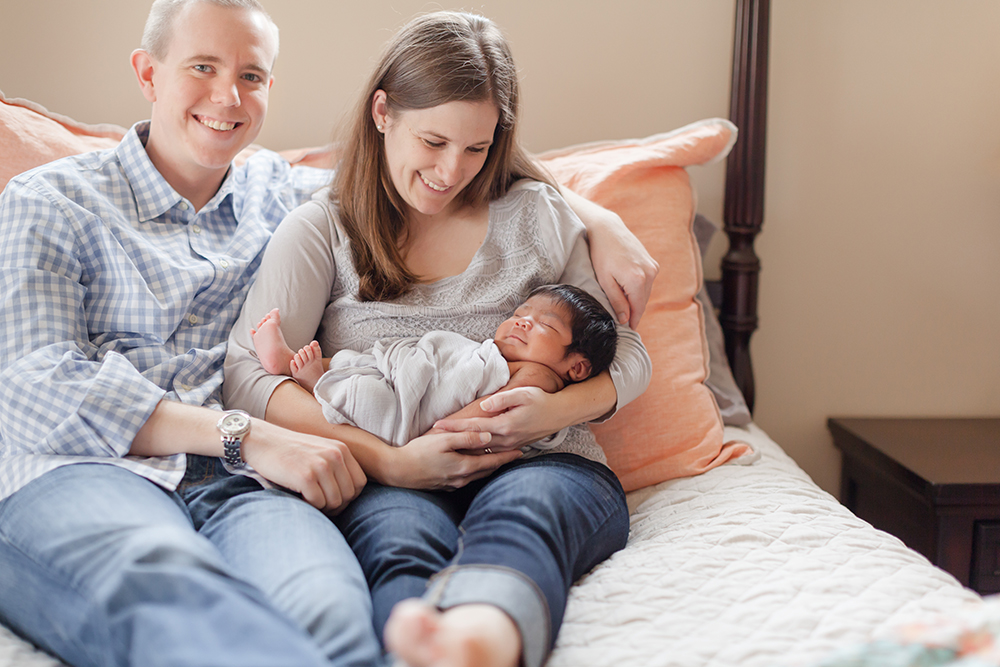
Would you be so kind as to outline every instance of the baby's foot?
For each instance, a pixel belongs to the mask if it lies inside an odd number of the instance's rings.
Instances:
[[[393,609],[385,627],[385,647],[410,667],[517,667],[520,660],[521,646],[520,635],[512,619],[498,608],[491,605],[479,604],[461,605],[442,612],[420,600],[410,599],[398,603]]]
[[[305,389],[312,392],[316,384],[324,372],[321,348],[317,341],[313,341],[298,351],[290,361],[291,376]]]
[[[265,370],[270,374],[291,376],[290,362],[294,356],[294,351],[290,349],[285,340],[280,327],[280,315],[278,309],[272,309],[251,332],[257,356]]]

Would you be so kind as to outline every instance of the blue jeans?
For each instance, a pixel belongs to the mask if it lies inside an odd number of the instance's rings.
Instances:
[[[630,527],[624,492],[615,475],[605,466],[571,454],[549,454],[508,464],[490,477],[453,492],[425,492],[381,486],[370,481],[360,496],[335,520],[358,557],[372,591],[375,629],[379,637],[393,605],[404,599],[421,596],[442,610],[466,603],[491,603],[509,614],[522,634],[524,667],[539,667],[551,650],[562,621],[569,588],[575,580],[625,545]]]
[[[189,455],[187,473],[177,492],[171,493],[134,474],[112,465],[80,464],[60,467],[33,481],[0,503],[0,617],[12,628],[71,665],[178,665],[211,667],[261,665],[382,665],[384,658],[370,623],[371,603],[364,577],[350,549],[326,516],[297,497],[278,490],[265,490],[251,478],[229,475],[218,460]]]

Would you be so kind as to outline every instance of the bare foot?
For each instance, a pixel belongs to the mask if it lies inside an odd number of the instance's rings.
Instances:
[[[291,376],[305,389],[312,392],[324,371],[321,348],[317,341],[313,341],[298,351],[290,361]]]
[[[387,649],[411,667],[518,667],[521,655],[521,635],[511,618],[498,608],[488,604],[471,604],[457,606],[442,612],[420,600],[410,599],[399,603],[394,607],[385,627],[384,638]]]
[[[278,309],[272,309],[260,322],[255,329],[251,329],[252,337],[257,355],[264,369],[270,374],[291,376],[290,362],[294,356],[294,351],[288,346],[280,329],[280,315]]]

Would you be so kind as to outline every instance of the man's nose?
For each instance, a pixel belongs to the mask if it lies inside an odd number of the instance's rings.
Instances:
[[[213,88],[212,101],[225,106],[234,107],[240,105],[240,97],[237,83],[233,82],[226,82],[221,76],[215,84]]]

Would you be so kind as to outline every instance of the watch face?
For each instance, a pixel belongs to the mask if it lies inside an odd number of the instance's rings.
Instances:
[[[246,430],[249,425],[249,420],[244,414],[236,413],[228,413],[219,423],[219,428],[229,434],[238,434]]]

